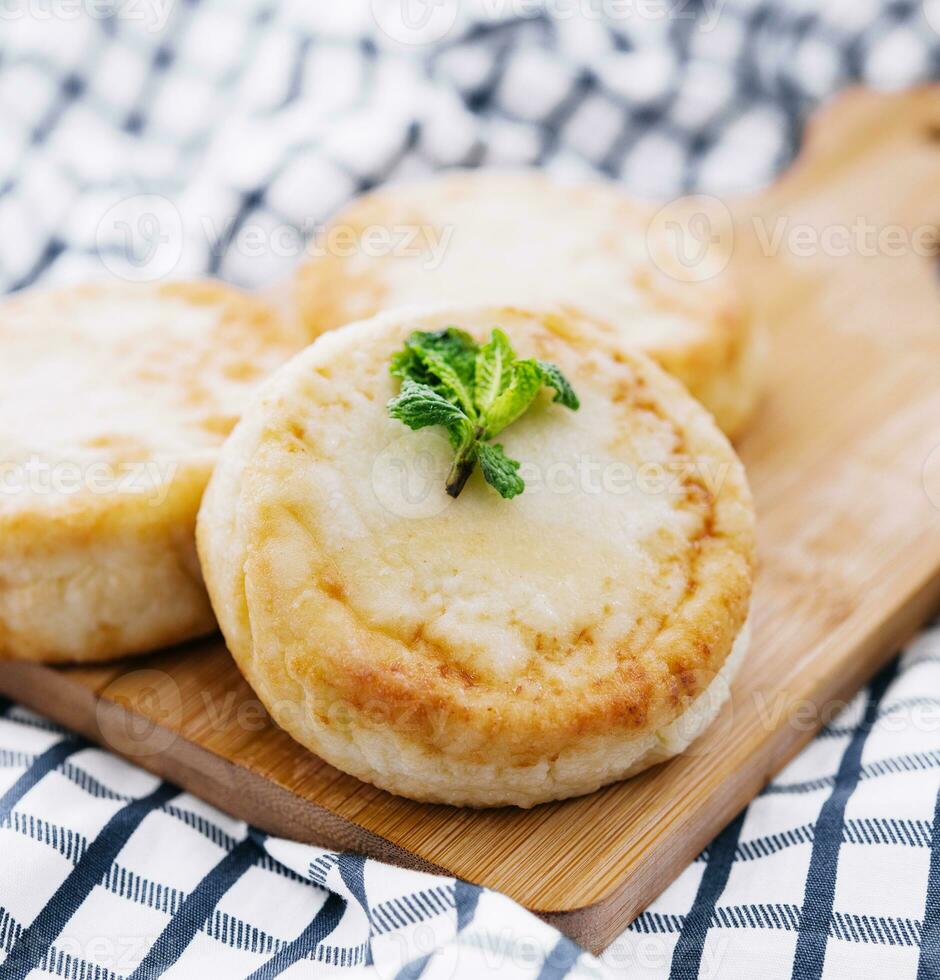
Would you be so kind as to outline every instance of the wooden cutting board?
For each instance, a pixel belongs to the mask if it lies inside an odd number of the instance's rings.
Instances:
[[[114,666],[66,669],[0,664],[0,690],[129,757],[220,807],[274,833],[338,848],[353,848],[406,866],[440,869],[504,892],[597,952],[617,935],[891,655],[940,603],[940,293],[935,231],[940,222],[940,89],[930,88],[898,96],[851,92],[825,111],[812,125],[803,155],[782,181],[752,199],[737,202],[734,260],[758,311],[774,329],[768,396],[739,448],[750,475],[759,513],[760,569],[755,597],[752,651],[734,686],[732,700],[714,727],[686,756],[588,797],[532,810],[476,811],[411,803],[360,783],[311,756],[270,722],[218,639]]]

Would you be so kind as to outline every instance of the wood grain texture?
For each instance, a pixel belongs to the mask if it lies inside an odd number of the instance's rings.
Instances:
[[[734,263],[774,337],[768,396],[739,449],[749,471],[759,513],[760,569],[755,598],[752,650],[735,683],[731,701],[713,728],[684,757],[586,798],[524,810],[473,811],[411,803],[360,783],[311,756],[271,723],[218,640],[122,664],[64,669],[16,664],[0,665],[0,689],[269,831],[333,847],[353,848],[405,865],[449,872],[507,893],[595,951],[601,949],[642,910],[940,604],[940,457],[930,455],[940,443],[940,283],[931,237],[940,222],[940,89],[928,88],[898,96],[849,93],[816,119],[801,158],[782,182],[736,205]],[[893,247],[886,236],[916,232],[918,247]],[[807,248],[804,227],[830,236]]]

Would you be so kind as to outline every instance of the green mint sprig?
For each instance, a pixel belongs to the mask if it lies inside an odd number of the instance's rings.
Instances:
[[[389,415],[415,430],[439,424],[447,430],[455,455],[446,483],[446,492],[456,499],[479,461],[485,480],[507,500],[523,492],[525,485],[518,472],[521,463],[508,457],[500,444],[490,441],[527,411],[544,385],[555,390],[554,400],[572,410],[579,409],[579,399],[557,365],[536,359],[517,359],[507,335],[495,327],[490,342],[479,346],[469,334],[452,326],[438,332],[414,332],[401,350],[392,358],[390,372],[402,381],[399,395],[387,402]]]

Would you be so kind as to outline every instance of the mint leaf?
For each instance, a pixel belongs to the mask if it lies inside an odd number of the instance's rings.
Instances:
[[[500,444],[481,442],[477,450],[482,472],[486,481],[498,491],[503,498],[510,499],[524,491],[525,483],[518,473],[521,463],[508,457]]]
[[[513,363],[510,384],[495,400],[486,412],[483,422],[487,437],[492,438],[517,419],[528,409],[542,387],[542,372],[535,360],[524,360]]]
[[[445,397],[460,403],[468,413],[473,413],[472,391],[474,382],[476,352],[479,347],[469,334],[454,327],[450,327],[438,332],[415,332],[409,337],[404,349],[393,357],[390,368],[391,374],[403,379],[407,378],[433,388]]]
[[[474,380],[475,360],[479,344],[466,332],[452,326],[438,332],[418,332],[412,336],[412,342],[422,350],[433,353],[446,361],[454,370],[466,386],[472,388]]]
[[[467,333],[453,326],[438,332],[415,332],[409,337],[403,349],[393,356],[389,371],[402,380],[400,394],[388,402],[389,415],[414,429],[435,425],[446,427],[455,456],[446,483],[446,491],[455,497],[461,492],[479,459],[485,480],[507,500],[523,492],[525,485],[518,473],[520,464],[507,456],[500,445],[487,442],[516,420],[530,407],[544,385],[555,390],[554,400],[575,411],[580,401],[557,365],[534,359],[517,360],[508,336],[496,327],[489,342],[481,347]]]
[[[536,362],[541,370],[543,383],[556,391],[553,401],[559,403],[572,410],[577,410],[580,406],[579,399],[568,381],[557,366],[550,362],[540,360]]]
[[[460,407],[454,404],[427,385],[419,383],[408,378],[402,384],[400,394],[388,402],[388,412],[391,417],[402,422],[414,430],[433,425],[441,425],[461,433],[466,430],[473,431],[473,424]]]
[[[500,329],[494,328],[491,341],[479,349],[475,361],[474,400],[477,408],[482,414],[489,410],[495,400],[511,383],[513,362],[515,358],[515,354],[508,338]]]
[[[439,353],[432,349],[418,348],[416,352],[427,371],[433,378],[437,379],[436,389],[445,397],[457,402],[468,414],[474,415],[475,411],[472,393],[472,387],[465,384],[458,370]]]

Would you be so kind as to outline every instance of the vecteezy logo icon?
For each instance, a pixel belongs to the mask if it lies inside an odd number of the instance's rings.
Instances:
[[[127,281],[150,282],[166,277],[174,270],[183,253],[183,225],[180,213],[172,201],[162,195],[140,194],[120,200],[106,211],[99,222],[96,233],[96,245],[102,262],[109,272]]]
[[[377,455],[372,470],[372,486],[377,500],[390,513],[403,518],[414,520],[431,518],[441,513],[454,502],[444,489],[453,452],[447,439],[440,432],[427,428],[414,432],[408,432],[394,439]]]
[[[144,757],[158,755],[168,750],[175,743],[182,718],[182,700],[179,687],[170,675],[163,671],[146,668],[120,675],[100,692],[96,708],[96,719],[103,742],[124,756]]]
[[[370,0],[373,19],[384,34],[394,41],[404,44],[413,45],[429,44],[441,40],[453,27],[458,15],[459,0]]]
[[[675,199],[663,207],[654,215],[647,229],[647,249],[651,260],[659,270],[674,279],[685,282],[700,282],[713,278],[722,272],[730,261],[733,244],[733,218],[728,208],[720,199],[705,195]]]

